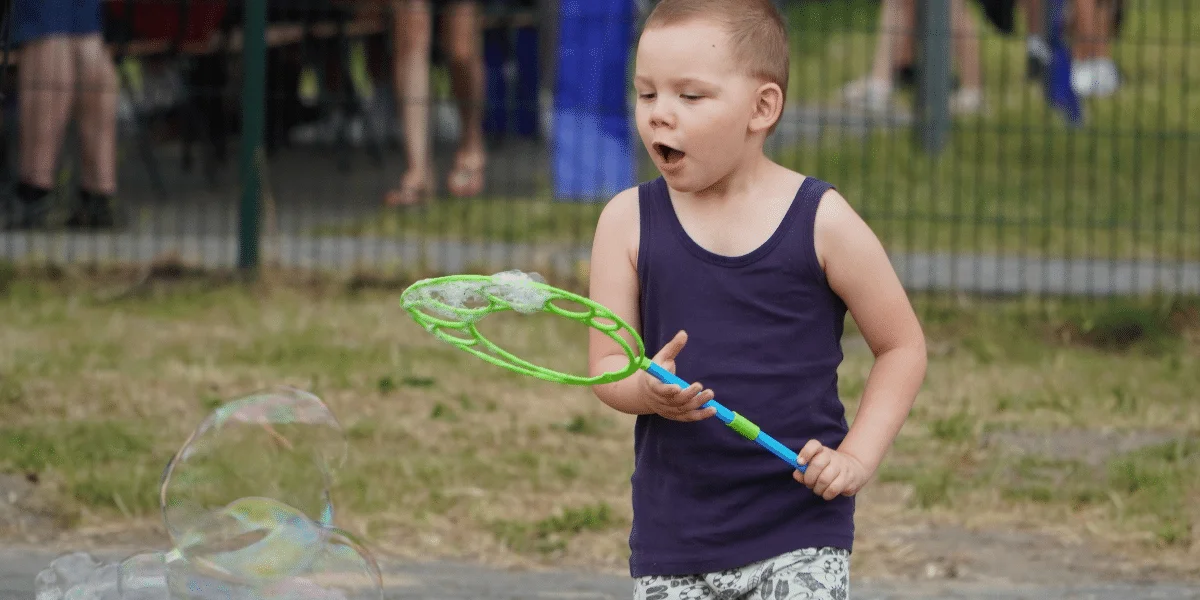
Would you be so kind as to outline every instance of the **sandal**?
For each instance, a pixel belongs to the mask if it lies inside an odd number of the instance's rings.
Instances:
[[[482,192],[484,185],[484,176],[485,162],[481,151],[474,160],[465,158],[465,154],[459,154],[456,158],[455,164],[447,177],[447,185],[450,192],[457,197],[468,197],[475,196]]]
[[[402,178],[400,187],[388,190],[384,197],[384,203],[386,207],[413,206],[421,204],[432,198],[433,194],[431,183],[431,178],[427,176],[415,182],[412,170]],[[432,167],[426,170],[427,174],[432,172]]]

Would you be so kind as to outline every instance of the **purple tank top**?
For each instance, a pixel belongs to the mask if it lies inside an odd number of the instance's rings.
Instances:
[[[813,233],[817,205],[831,185],[811,177],[805,179],[775,233],[757,249],[738,257],[721,256],[703,249],[688,236],[676,216],[663,178],[639,186],[640,244],[637,267],[640,284],[642,334],[648,355],[652,356],[680,330],[688,331],[688,342],[677,360],[677,375],[715,390],[718,401],[749,419],[796,452],[811,438],[836,449],[848,431],[845,412],[837,390],[837,369],[843,357],[840,344],[847,307],[828,285],[816,256]],[[655,415],[643,415],[636,418],[630,568],[632,576],[708,573],[738,567],[804,547],[852,548],[854,500],[848,496],[826,501],[792,478],[792,471],[784,462],[713,418],[694,423],[675,422]]]

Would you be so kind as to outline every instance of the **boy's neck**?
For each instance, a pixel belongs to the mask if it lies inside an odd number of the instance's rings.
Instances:
[[[739,204],[745,201],[751,201],[760,195],[763,190],[774,187],[776,183],[774,179],[785,174],[786,170],[766,156],[762,151],[758,150],[746,158],[724,177],[705,189],[692,192],[680,192],[672,189],[672,196],[687,202],[702,202],[708,205],[720,205]]]

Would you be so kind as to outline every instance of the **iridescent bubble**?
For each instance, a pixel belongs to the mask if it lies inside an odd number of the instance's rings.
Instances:
[[[107,564],[94,569],[84,581],[73,586],[63,595],[63,600],[120,600],[118,588],[119,572],[119,566],[114,564]]]
[[[193,563],[199,569],[231,582],[254,586],[308,571],[321,553],[329,535],[326,530],[289,505],[267,498],[250,497],[237,500],[199,522],[197,526],[183,535],[179,544],[168,557],[168,562],[179,557]]]
[[[382,600],[382,579],[378,566],[370,554],[348,534],[335,529],[329,529],[330,537],[326,542],[319,557],[306,572],[278,580],[259,590],[259,600]]]
[[[94,571],[102,565],[89,554],[84,552],[75,552],[60,556],[53,560],[48,567],[40,572],[35,579],[35,592],[37,600],[62,600],[71,589],[88,581]]]
[[[368,550],[350,534],[334,526],[330,488],[334,471],[341,466],[347,445],[340,426],[328,408],[314,395],[292,389],[280,389],[243,398],[220,407],[193,433],[165,468],[159,496],[172,547],[169,551],[136,553],[117,564],[103,565],[84,552],[61,556],[36,577],[37,600],[383,600],[380,568]]]
[[[344,461],[347,443],[342,428],[327,406],[314,395],[295,389],[283,388],[235,400],[218,408],[191,435],[165,469],[160,491],[160,501],[166,528],[174,546],[183,546],[186,535],[200,528],[213,526],[208,521],[239,499],[252,497],[272,499],[292,507],[319,525],[333,523],[333,510],[330,494],[333,473]]]
[[[128,557],[120,563],[118,590],[121,600],[170,600],[167,577],[168,571],[164,552],[145,552]]]

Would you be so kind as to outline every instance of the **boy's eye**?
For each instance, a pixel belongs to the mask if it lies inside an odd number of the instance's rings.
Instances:
[[[703,97],[699,95],[687,94],[682,94],[681,97],[686,100],[693,101],[701,98]]]
[[[654,98],[655,94],[653,93],[641,93],[640,95],[639,93],[639,98],[647,100],[652,99]]]

